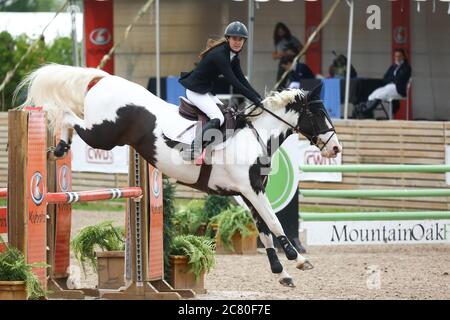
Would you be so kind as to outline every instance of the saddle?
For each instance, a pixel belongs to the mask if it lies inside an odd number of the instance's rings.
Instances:
[[[231,107],[224,107],[223,105],[217,104],[224,116],[224,123],[220,129],[222,133],[223,141],[225,141],[232,136],[229,132],[233,132],[242,125],[241,122],[246,120],[235,116],[235,110]],[[180,99],[179,114],[184,118],[193,121],[199,121],[203,126],[208,120],[207,115],[186,98],[181,96]],[[187,184],[180,182],[179,183],[207,192],[213,192],[213,190],[209,190],[208,183],[212,167],[211,164],[204,163],[205,149],[199,163],[198,161],[195,165],[201,165],[199,180],[193,184]],[[231,129],[234,131],[229,131],[227,135],[227,129]]]
[[[207,115],[194,105],[191,101],[184,97],[180,96],[180,100],[179,113],[183,118],[193,121],[200,121],[202,125],[206,123],[208,119]],[[224,116],[224,123],[220,129],[224,134],[228,128],[233,130],[236,129],[237,120],[234,114],[234,110],[230,107],[225,107],[220,104],[216,104],[219,108]],[[229,137],[225,136],[225,140]]]

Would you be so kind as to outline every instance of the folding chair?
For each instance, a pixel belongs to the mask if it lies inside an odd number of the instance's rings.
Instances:
[[[380,104],[380,105],[386,116],[387,121],[388,120],[393,118],[393,110],[392,103],[394,100],[403,101],[401,100],[406,100],[406,120],[409,120],[409,113],[410,105],[409,96],[412,84],[412,80],[410,77],[407,84],[406,97],[399,98],[395,99],[382,100]],[[383,103],[388,103],[388,112],[386,108],[386,107]]]

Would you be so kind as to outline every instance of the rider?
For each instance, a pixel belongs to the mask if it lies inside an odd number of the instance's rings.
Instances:
[[[186,151],[182,156],[187,160],[192,160],[201,155],[202,151],[206,144],[203,140],[205,132],[209,129],[219,129],[224,121],[224,117],[217,104],[223,105],[221,101],[212,93],[213,83],[218,79],[219,75],[223,75],[225,80],[237,91],[257,105],[261,104],[262,98],[252,87],[243,74],[240,65],[240,61],[238,55],[248,37],[248,32],[246,26],[242,23],[238,21],[234,21],[227,26],[224,33],[224,38],[218,41],[199,55],[201,59],[195,69],[188,73],[181,76],[179,81],[186,89],[186,97],[209,117],[209,121],[205,123],[202,129],[201,136],[195,138],[191,145],[191,149]],[[201,140],[203,145],[194,142]]]

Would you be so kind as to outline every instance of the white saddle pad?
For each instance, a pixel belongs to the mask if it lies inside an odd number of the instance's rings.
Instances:
[[[159,125],[161,125],[162,131],[165,136],[171,140],[185,144],[191,144],[195,137],[196,132],[197,128],[197,121],[188,120],[180,116],[177,108],[170,108],[170,112],[168,112],[166,117],[159,122]],[[212,150],[219,150],[224,148],[229,139],[225,143],[221,143],[215,146]]]

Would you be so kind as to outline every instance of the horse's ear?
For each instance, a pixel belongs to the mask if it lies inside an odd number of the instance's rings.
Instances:
[[[320,99],[320,96],[322,88],[322,81],[319,85],[312,89],[313,90],[309,92],[308,95],[309,100],[316,100]]]

